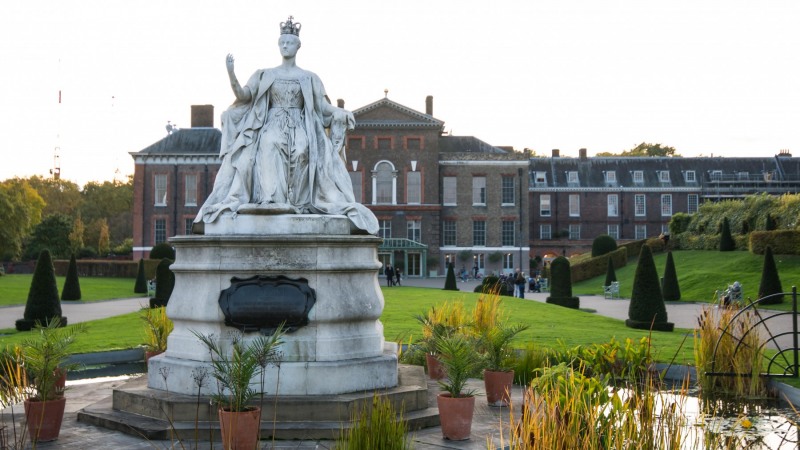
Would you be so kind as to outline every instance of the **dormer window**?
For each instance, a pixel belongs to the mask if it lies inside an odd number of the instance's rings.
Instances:
[[[740,180],[746,181],[749,180],[749,172],[745,171],[741,172],[738,172],[737,175],[737,179]]]
[[[659,172],[659,181],[663,183],[669,183],[670,181],[670,176],[669,171],[663,170]]]
[[[575,184],[575,185],[579,184],[578,172],[576,171],[568,171],[567,174],[567,181],[569,185]]]
[[[711,171],[710,177],[712,181],[721,181],[722,179],[722,171],[720,170],[715,170]]]
[[[546,172],[542,171],[537,171],[534,175],[534,182],[535,186],[546,186],[547,184],[547,179]]]
[[[690,170],[685,172],[685,181],[689,183],[693,183],[696,182],[696,173],[694,170]]]
[[[643,171],[639,170],[635,171],[633,171],[633,182],[636,184],[643,184],[644,182]]]
[[[605,179],[606,183],[611,184],[616,184],[617,180],[615,171],[606,171],[605,174]]]

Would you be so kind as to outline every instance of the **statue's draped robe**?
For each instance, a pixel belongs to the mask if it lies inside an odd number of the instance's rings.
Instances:
[[[273,168],[259,166],[256,170],[259,149],[270,147],[259,143],[260,138],[264,140],[270,103],[270,89],[276,80],[276,69],[265,69],[254,72],[246,86],[252,94],[250,102],[235,102],[222,115],[222,134],[220,155],[222,162],[211,193],[195,219],[195,223],[209,223],[214,221],[220,213],[226,210],[236,212],[239,206],[252,203],[270,203],[270,199],[259,198],[260,194],[254,187],[254,179],[279,175]],[[332,118],[322,104],[328,101],[321,80],[311,72],[303,71],[303,75],[298,79],[303,97],[303,116],[308,155],[307,176],[311,204],[293,206],[303,208],[305,212],[330,215],[346,215],[356,227],[371,234],[378,233],[378,223],[373,213],[355,200],[349,175],[344,163],[324,129],[332,125]],[[345,124],[333,124],[340,127]]]

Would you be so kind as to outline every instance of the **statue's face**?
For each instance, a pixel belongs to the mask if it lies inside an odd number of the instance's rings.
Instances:
[[[299,49],[301,44],[299,39],[297,36],[289,34],[283,34],[279,39],[278,43],[281,54],[284,58],[290,57],[294,57]]]

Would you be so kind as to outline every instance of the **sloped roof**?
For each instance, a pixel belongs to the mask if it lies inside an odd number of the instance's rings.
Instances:
[[[172,155],[179,154],[183,155],[190,154],[199,155],[203,154],[218,155],[220,150],[221,136],[221,132],[219,129],[207,127],[180,129],[168,135],[162,139],[138,152],[132,154],[135,155]]]
[[[444,125],[443,121],[437,119],[430,115],[419,112],[388,99],[384,98],[373,103],[357,109],[353,111],[356,121],[356,128],[429,128],[442,129]]]
[[[475,153],[506,154],[506,151],[491,145],[481,140],[471,136],[441,136],[439,139],[439,151],[443,153]]]

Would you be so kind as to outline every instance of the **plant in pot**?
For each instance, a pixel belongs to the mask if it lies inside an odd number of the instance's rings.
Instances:
[[[479,338],[479,346],[485,357],[484,381],[488,405],[493,406],[508,406],[510,402],[510,394],[515,372],[512,367],[513,359],[513,349],[510,344],[518,334],[530,327],[522,324],[510,325],[503,323],[491,328],[484,329]]]
[[[167,349],[167,338],[172,331],[174,326],[172,321],[166,316],[166,309],[164,306],[155,308],[143,308],[141,318],[145,323],[145,340],[144,344],[145,350],[145,364],[152,357],[162,353]]]
[[[211,335],[205,335],[192,331],[210,352],[212,377],[217,381],[217,392],[211,396],[218,407],[218,412],[223,445],[226,450],[235,449],[255,449],[259,440],[261,407],[250,404],[258,395],[263,402],[263,393],[267,365],[278,365],[280,359],[279,346],[283,343],[284,327],[280,326],[270,335],[257,337],[245,344],[242,334],[235,334],[226,345]],[[257,377],[260,382],[258,391],[252,388],[252,380]]]
[[[62,328],[60,319],[56,317],[42,326],[39,322],[33,332],[37,335],[23,341],[21,345],[22,357],[27,375],[32,381],[32,387],[24,403],[25,412],[29,435],[33,442],[51,441],[58,438],[66,402],[64,395],[64,382],[67,371],[76,368],[78,364],[66,364],[70,348],[78,334],[85,331],[85,324],[78,324]]]
[[[28,375],[25,373],[21,350],[19,346],[15,345],[0,349],[0,405],[7,405],[10,412],[10,431],[4,420],[0,425],[0,448],[6,448],[3,444],[12,444],[9,448],[17,449],[22,447],[28,435],[21,426],[18,432],[15,409],[15,405],[24,402],[29,391]],[[13,435],[13,443],[8,441],[8,431]]]
[[[419,344],[425,351],[429,377],[435,380],[441,379],[445,376],[443,367],[439,362],[437,355],[436,339],[455,334],[466,322],[462,303],[458,302],[446,302],[439,306],[434,305],[423,315],[416,315],[415,318],[422,326],[422,338]]]
[[[443,392],[437,396],[437,401],[443,438],[451,440],[469,440],[475,401],[474,390],[466,388],[468,379],[476,375],[483,363],[481,356],[475,349],[475,344],[472,339],[462,334],[454,334],[450,336],[439,337],[435,340],[437,350],[440,360],[446,371],[446,379],[438,381]]]

